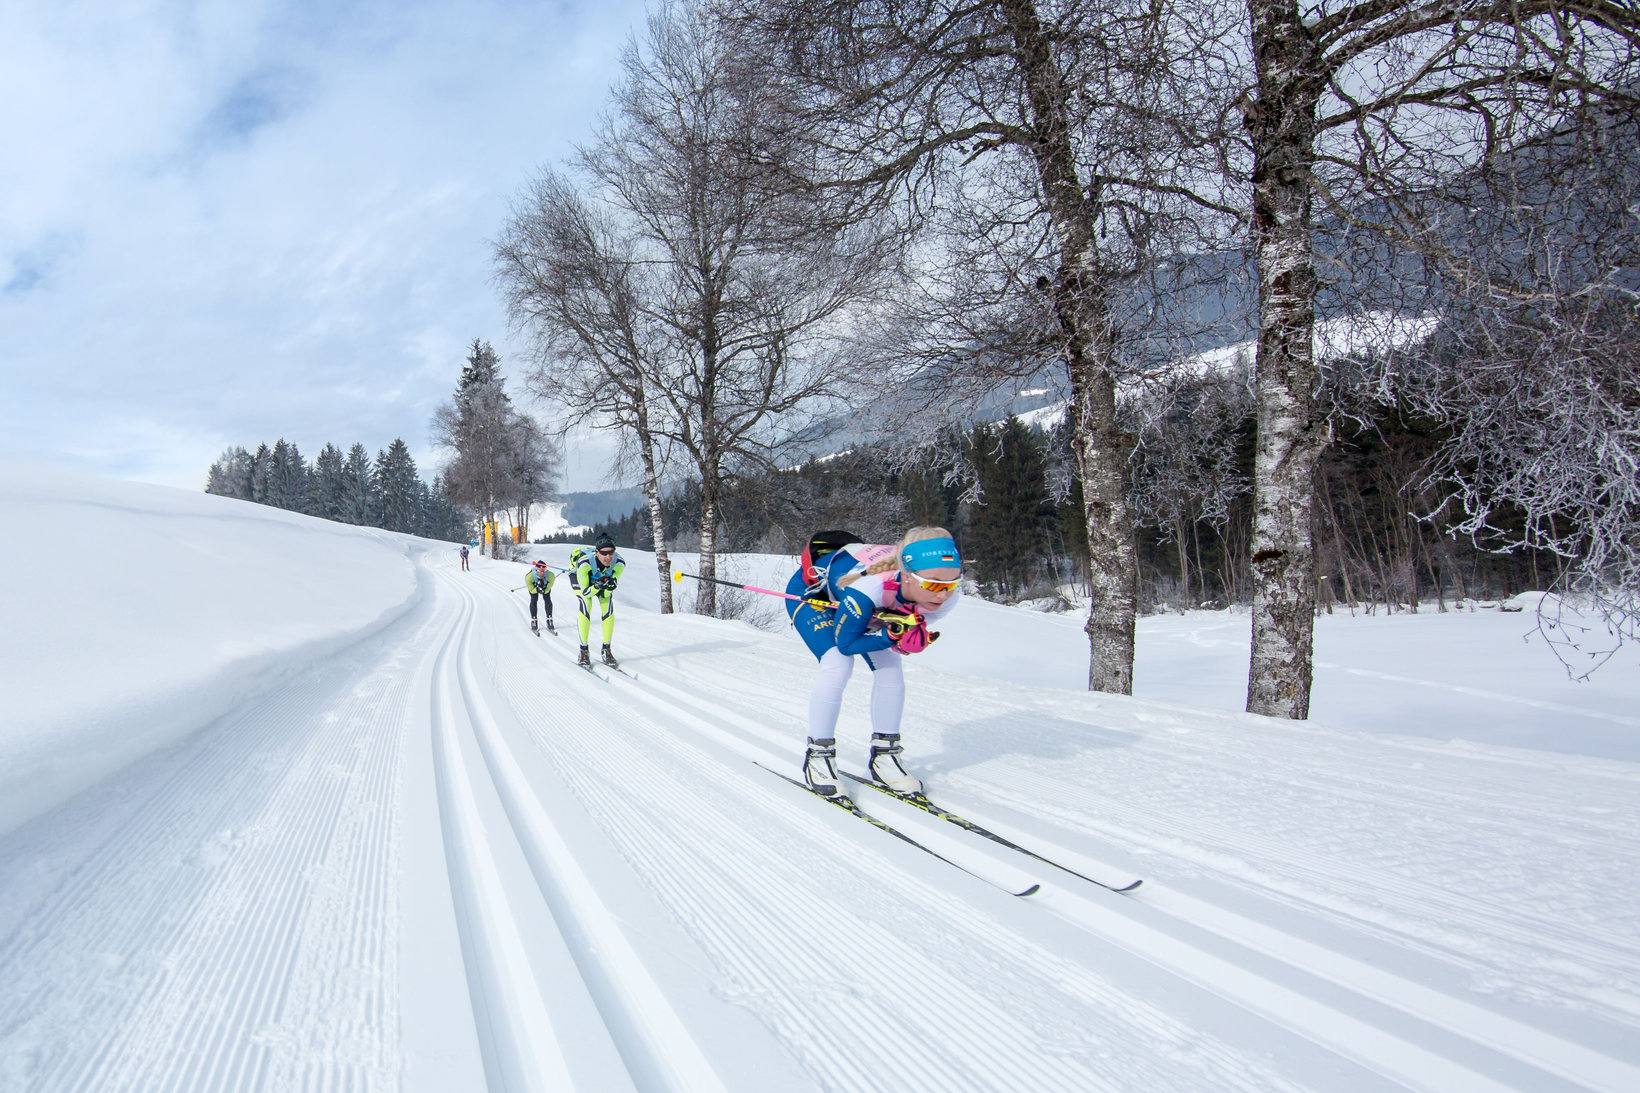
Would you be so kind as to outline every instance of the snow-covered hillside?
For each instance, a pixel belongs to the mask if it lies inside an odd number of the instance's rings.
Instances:
[[[938,802],[1097,881],[1145,883],[1125,896],[862,790],[861,803],[951,860],[943,862],[799,790],[757,764],[795,774],[812,660],[790,633],[654,611],[657,574],[649,556],[629,551],[614,645],[630,674],[576,669],[572,637],[529,634],[519,565],[479,559],[463,574],[454,548],[198,495],[19,468],[0,469],[9,581],[0,616],[0,1090],[1390,1090],[1640,1090],[1640,681],[1626,663],[1579,687],[1525,634],[1529,621],[1495,612],[1321,620],[1315,721],[1292,725],[1238,714],[1246,618],[1211,614],[1145,620],[1135,699],[1082,692],[1086,647],[1076,620],[970,601],[953,615],[938,646],[907,662],[909,755]],[[867,680],[855,679],[839,736],[850,766],[864,760]],[[744,558],[745,579],[770,584],[785,562]],[[558,593],[560,633],[573,630],[572,603]]]

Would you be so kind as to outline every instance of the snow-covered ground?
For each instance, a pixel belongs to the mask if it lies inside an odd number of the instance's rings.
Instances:
[[[462,574],[452,547],[177,491],[7,466],[0,471],[8,584],[0,605],[0,1090],[71,1090],[1506,1090],[1640,1090],[1640,673],[1622,657],[1586,684],[1572,684],[1522,616],[1491,612],[1321,619],[1314,720],[1298,725],[1242,715],[1247,617],[1212,612],[1143,621],[1135,698],[1088,695],[1080,620],[969,601],[953,615],[938,646],[908,662],[907,748],[936,800],[1095,880],[1146,882],[1123,896],[861,790],[862,803],[965,868],[923,854],[756,766],[795,773],[813,661],[789,632],[655,611],[657,573],[649,556],[629,551],[614,645],[632,675],[577,670],[572,638],[529,634],[519,565],[478,559]],[[839,726],[844,758],[860,767],[868,732],[863,671]],[[783,561],[739,560],[742,579],[773,585]],[[575,620],[560,592],[561,632]]]

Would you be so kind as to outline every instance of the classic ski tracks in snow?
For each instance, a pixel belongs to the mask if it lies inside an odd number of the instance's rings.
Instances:
[[[462,601],[461,617],[441,654],[435,682],[435,733],[440,773],[440,799],[472,991],[493,1084],[505,1089],[631,1089],[635,1079],[644,1090],[724,1091],[716,1069],[621,928],[621,915],[605,903],[570,839],[561,832],[514,754],[474,669],[473,594],[452,581]],[[528,951],[542,947],[544,934],[552,934],[549,954]],[[566,988],[564,973],[572,970],[581,981]],[[565,672],[564,686],[575,686],[577,677]]]
[[[1245,897],[1232,905],[1154,874],[1135,895],[1107,894],[927,816],[888,818],[979,867],[1044,883],[1040,895],[1016,901],[756,771],[752,758],[795,770],[802,691],[782,679],[698,680],[657,657],[634,679],[589,680],[572,664],[575,642],[529,636],[522,607],[486,573],[422,566],[435,595],[402,625],[122,775],[9,840],[0,878],[12,899],[0,928],[0,1090],[78,1091],[463,1089],[713,1091],[830,1089],[1052,1091],[1378,1089],[1640,1090],[1636,1067],[1486,1004],[1484,998],[1364,957],[1391,944],[1418,953],[1419,929],[1475,927],[1524,947],[1536,937],[1590,967],[1632,968],[1632,954],[1543,915],[1505,913],[1457,893],[1231,829],[1101,798],[1027,769],[945,776],[940,800],[1026,845],[1100,876],[1090,836],[1212,869],[1220,848],[1257,868],[1228,875]],[[1276,885],[1312,877],[1320,893],[1374,893],[1416,909],[1417,929],[1350,919],[1350,908],[1314,907]],[[407,1037],[472,1014],[471,1047],[435,1083]],[[406,867],[448,877],[448,908],[405,941],[418,900]],[[433,995],[423,966],[446,960],[454,989]],[[633,624],[630,652],[662,651],[652,632]],[[1306,906],[1332,925],[1310,931],[1291,911]],[[1352,928],[1371,942],[1328,945]],[[425,844],[417,842],[411,813],[425,813]],[[425,789],[400,772],[425,767]],[[1199,744],[1181,761],[1207,762]]]
[[[1043,866],[1030,875],[1057,885],[1045,906],[1095,934],[1141,954],[1180,975],[1397,1080],[1419,1088],[1497,1090],[1515,1088],[1509,1081],[1493,1078],[1484,1051],[1496,1052],[1542,1071],[1545,1081],[1535,1088],[1553,1088],[1551,1075],[1571,1088],[1619,1091],[1640,1089],[1640,1068],[1554,1033],[1209,902],[1151,883],[1126,907],[1109,894],[1083,890]],[[769,758],[794,748],[789,738],[750,718],[703,705],[698,696],[662,680],[652,669],[645,690],[660,692],[695,730],[722,740],[727,722],[737,726],[730,745],[750,757]],[[1019,836],[1046,854],[1075,860],[1075,852],[1033,836]],[[1154,815],[1128,817],[1130,828],[1157,821]],[[1487,915],[1489,925],[1506,929],[1505,916]],[[952,800],[953,806],[979,817],[967,801]],[[1006,861],[1007,850],[974,849]]]
[[[1133,1008],[1118,992],[1101,992],[1063,957],[1000,928],[992,909],[978,908],[908,874],[894,839],[851,841],[848,826],[856,822],[822,802],[794,810],[793,791],[749,766],[729,767],[730,755],[677,730],[689,715],[634,689],[622,689],[615,701],[598,692],[583,710],[552,718],[537,739],[558,755],[565,779],[669,905],[786,1042],[787,1049],[824,1075],[839,1058],[859,1060],[869,1089],[1125,1090],[1168,1081],[1168,1067],[1142,1061],[1124,1074],[1101,1075],[1074,1059],[1031,1050],[1037,1031],[998,1000],[909,953],[895,968],[886,1010],[847,985],[840,953],[870,950],[871,938],[895,919],[862,919],[848,900],[816,889],[799,862],[865,882],[971,942],[1006,955],[994,989],[1012,994],[1029,982],[1050,983],[1061,1008],[1080,992],[1090,1004]],[[1214,1059],[1215,1088],[1267,1089],[1274,1076],[1265,1070],[1237,1081],[1249,1064],[1221,1046],[1202,1046],[1203,1059]],[[1150,1012],[1138,1021],[1129,1013],[1128,1049],[1140,1052],[1166,1018]],[[499,678],[516,707],[531,684],[526,667]],[[703,785],[750,815],[733,820],[697,792]],[[773,857],[763,840],[780,832]],[[889,941],[893,951],[912,939]]]
[[[398,990],[391,879],[396,870],[394,781],[406,703],[392,664],[381,665],[374,640],[369,651],[342,656],[173,747],[139,762],[7,840],[20,858],[57,871],[39,878],[39,902],[30,900],[31,875],[8,872],[0,887],[30,911],[0,940],[0,1089],[185,1093],[198,1090],[383,1088],[393,1080]]]

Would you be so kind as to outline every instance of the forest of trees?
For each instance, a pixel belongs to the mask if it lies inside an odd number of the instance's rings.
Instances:
[[[545,167],[520,197],[496,244],[497,275],[514,321],[536,353],[528,382],[580,423],[616,431],[648,495],[648,541],[698,547],[708,576],[718,551],[762,536],[788,550],[809,530],[840,525],[886,539],[942,494],[988,584],[1015,596],[1081,557],[1092,690],[1131,691],[1135,616],[1148,603],[1246,602],[1253,613],[1247,709],[1284,718],[1308,716],[1314,614],[1340,602],[1396,604],[1547,586],[1594,604],[1612,641],[1634,638],[1640,611],[1640,474],[1640,10],[1618,0],[1426,0],[1405,4],[1278,0],[926,0],[660,0],[626,50],[603,120],[573,157]],[[974,429],[999,392],[1048,384],[1070,407],[1053,435]],[[792,472],[836,428],[853,454]],[[1416,337],[1375,337],[1369,328],[1410,325]],[[1213,349],[1247,345],[1233,367]]]
[[[260,443],[253,453],[238,445],[225,451],[208,469],[206,492],[272,506],[348,524],[375,527],[453,542],[467,542],[475,525],[473,516],[457,507],[448,496],[441,476],[430,485],[422,481],[405,441],[397,438],[371,460],[363,444],[354,443],[345,454],[335,444],[326,444],[310,466],[296,445],[281,438],[272,447]]]
[[[923,466],[900,466],[892,451],[868,446],[776,474],[734,480],[724,495],[719,544],[727,551],[795,553],[819,527],[845,527],[872,541],[890,541],[906,526],[932,524],[953,529],[984,595],[1004,602],[1045,601],[1049,607],[1071,607],[1065,594],[1086,596],[1089,559],[1078,482],[1068,469],[1071,457],[1066,426],[1038,429],[1012,419],[951,434]],[[1457,536],[1439,515],[1425,519],[1439,491],[1427,479],[1428,461],[1442,439],[1434,423],[1387,411],[1378,421],[1354,427],[1330,446],[1321,461],[1317,569],[1319,611],[1386,612],[1451,608],[1549,587],[1563,574],[1565,559],[1544,549],[1503,550],[1483,537]],[[1130,502],[1135,510],[1140,612],[1249,604],[1251,596],[1251,502],[1254,423],[1243,384],[1225,383],[1241,391],[1197,398],[1194,422],[1173,424],[1173,448],[1135,446],[1130,453]],[[664,526],[674,549],[693,549],[692,530],[699,518],[698,490],[686,483],[661,493]],[[600,525],[624,545],[653,549],[647,507]],[[1519,528],[1519,515],[1499,513],[1500,535]],[[584,533],[540,541],[581,542]]]

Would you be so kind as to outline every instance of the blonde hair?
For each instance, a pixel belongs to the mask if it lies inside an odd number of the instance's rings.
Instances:
[[[898,569],[901,563],[901,555],[910,544],[921,540],[937,538],[954,538],[949,531],[940,527],[923,526],[911,528],[906,533],[893,553],[884,557],[873,563],[863,571],[845,577],[838,583],[843,587],[847,587],[863,576],[876,574]]]

